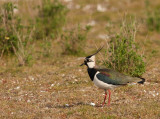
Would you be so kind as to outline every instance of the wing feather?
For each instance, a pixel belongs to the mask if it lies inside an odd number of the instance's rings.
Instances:
[[[97,78],[106,83],[116,85],[125,85],[132,82],[137,82],[142,81],[142,79],[135,77],[131,77],[115,71],[110,69],[95,69],[101,73],[97,74]]]

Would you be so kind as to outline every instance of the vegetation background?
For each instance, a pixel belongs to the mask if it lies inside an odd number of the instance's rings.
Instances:
[[[23,118],[66,119],[66,118],[73,119],[135,119],[139,118],[148,119],[160,119],[160,60],[160,0],[123,0],[119,1],[115,0],[31,0],[6,0],[0,2],[0,106],[0,118]],[[98,49],[101,45],[105,45],[103,49],[96,57],[98,65],[102,65],[108,68],[111,68],[128,75],[135,76],[140,76],[145,78],[147,82],[143,85],[130,85],[113,90],[112,96],[111,107],[99,107],[103,100],[103,96],[104,91],[99,89],[93,85],[89,78],[85,67],[78,66],[83,62],[85,56],[89,55]]]

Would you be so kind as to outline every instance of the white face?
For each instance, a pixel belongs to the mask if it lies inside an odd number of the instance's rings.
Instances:
[[[90,68],[94,68],[95,66],[95,56],[92,56],[92,57],[88,59],[91,61],[87,62],[87,66]]]

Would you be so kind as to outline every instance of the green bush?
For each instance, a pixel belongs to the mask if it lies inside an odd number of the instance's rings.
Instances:
[[[136,28],[136,23],[134,22],[128,23],[124,22],[121,27],[120,32],[115,35],[115,37],[112,37],[108,45],[109,45],[109,47],[106,51],[106,56],[105,65],[109,68],[111,68],[127,74],[134,76],[141,76],[145,71],[145,64],[143,60],[143,56],[139,55],[138,52],[139,47],[138,46],[135,42]]]
[[[65,24],[66,20],[67,8],[63,5],[57,0],[53,0],[55,1],[53,2],[50,0],[43,0],[42,2],[42,6],[38,8],[39,12],[38,17],[37,16],[36,23],[36,28],[35,32],[36,31],[35,35],[37,39],[42,39],[47,36],[48,37],[52,37],[52,38],[56,37],[60,33],[62,29]]]
[[[13,47],[15,47],[17,50],[18,45],[17,47],[18,38],[14,31],[15,29],[17,30],[21,29],[20,19],[16,19],[16,21],[12,20],[15,19],[13,11],[14,7],[15,8],[12,3],[4,3],[1,9],[0,16],[0,51],[2,56],[5,53],[14,53]],[[13,27],[13,24],[17,24],[15,26],[17,27]]]
[[[146,17],[146,23],[149,29],[149,30],[154,31],[154,30],[158,32],[160,32],[160,6],[157,7],[153,9],[153,7],[151,10],[150,5],[150,4],[148,0],[146,2],[146,10],[147,14],[146,12],[147,19]]]
[[[0,13],[0,49],[1,57],[5,54],[7,55],[12,54],[17,56],[18,60],[20,65],[24,65],[25,63],[25,59],[27,56],[28,58],[27,53],[25,50],[26,44],[27,46],[28,41],[31,37],[31,28],[27,26],[22,25],[21,20],[19,17],[14,14],[14,9],[16,9],[16,5],[15,7],[14,4],[10,2],[7,2],[2,5]]]
[[[42,41],[40,46],[41,46],[42,51],[41,55],[44,57],[48,57],[53,56],[52,42],[51,40],[46,38],[47,39],[43,39],[43,41]]]
[[[86,43],[88,31],[90,30],[90,26],[86,26],[85,30],[84,28],[83,30],[79,25],[78,27],[71,30],[67,31],[62,35],[63,49],[63,54],[68,55],[73,55],[78,56],[83,55],[85,54],[84,49]]]

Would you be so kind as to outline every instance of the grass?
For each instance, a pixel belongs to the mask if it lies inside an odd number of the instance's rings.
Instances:
[[[67,8],[63,5],[57,0],[52,1],[50,0],[42,0],[42,4],[43,5],[39,6],[38,13],[38,15],[36,19],[35,26],[36,29],[35,36],[37,39],[41,39],[47,37],[49,37],[54,38],[58,36],[62,30],[63,27],[66,21]]]
[[[31,51],[30,55],[32,55],[33,64],[29,66],[25,65],[22,67],[17,66],[16,57],[5,56],[0,59],[0,104],[1,106],[0,111],[1,113],[0,118],[49,118],[60,119],[66,118],[73,119],[77,118],[96,119],[117,119],[140,118],[147,119],[151,118],[156,119],[160,118],[160,108],[159,93],[160,81],[159,76],[160,66],[159,62],[160,58],[159,48],[159,35],[156,31],[149,32],[145,23],[142,23],[140,29],[137,33],[135,41],[139,44],[141,48],[145,47],[144,51],[147,63],[146,67],[146,71],[142,76],[146,79],[147,83],[143,85],[132,85],[112,90],[111,101],[111,106],[109,107],[105,106],[104,108],[98,107],[103,101],[104,91],[96,88],[90,80],[85,67],[78,67],[83,62],[83,58],[72,55],[62,55],[61,38],[55,38],[54,40],[51,38],[38,40],[30,44],[27,51]],[[95,20],[97,22],[88,33],[88,37],[85,43],[84,52],[89,55],[94,50],[96,50],[95,43],[98,47],[103,43],[105,44],[107,40],[98,38],[98,34],[104,34],[111,35],[106,33],[105,28],[107,23],[112,21],[113,25],[118,25],[126,11],[130,14],[136,14],[139,22],[143,17],[144,21],[146,17],[144,13],[146,12],[143,5],[139,5],[145,2],[141,0],[135,0],[133,3],[126,0],[120,1],[115,0],[109,1],[93,1],[89,0],[83,1],[77,0],[79,1],[65,2],[61,3],[64,5],[74,4],[73,7],[78,4],[85,5],[92,3],[93,7],[91,9],[92,13],[82,10],[84,7],[77,9],[71,8],[66,17],[68,20],[65,28],[71,28],[79,23],[84,28],[89,21]],[[29,24],[27,19],[30,15],[35,19],[38,12],[34,8],[42,2],[39,0],[37,2],[31,1],[15,1],[22,16],[22,23]],[[107,14],[103,13],[97,15],[96,4],[100,2],[109,5],[107,9]],[[159,5],[159,0],[152,2]],[[96,104],[96,106],[90,106],[91,102]],[[115,28],[115,34],[120,30]],[[112,11],[116,8],[119,12]],[[96,59],[101,58],[97,54]],[[100,15],[100,19],[97,19]],[[101,15],[104,15],[104,18]],[[101,53],[103,53],[102,49]]]
[[[159,107],[155,105],[159,105],[159,96],[154,97],[150,92],[151,91],[159,92],[159,84],[152,83],[148,85],[147,84],[143,86],[139,85],[135,85],[126,87],[119,88],[113,91],[112,92],[112,98],[111,107],[108,108],[107,106],[103,108],[99,107],[94,107],[89,104],[93,102],[98,106],[103,100],[103,95],[104,91],[99,89],[94,86],[87,75],[86,68],[77,67],[75,68],[76,63],[73,58],[68,58],[64,64],[59,63],[59,67],[53,65],[51,66],[44,63],[41,63],[42,66],[35,64],[32,69],[27,67],[24,67],[20,69],[22,72],[17,71],[16,75],[13,75],[13,69],[2,74],[4,84],[1,83],[1,91],[2,99],[4,99],[0,102],[4,105],[1,109],[6,111],[0,117],[4,116],[9,118],[13,117],[18,118],[23,117],[32,118],[36,117],[65,118],[107,118],[139,118],[137,117],[151,118],[149,117],[156,118],[158,115]],[[64,68],[64,71],[61,71],[61,67],[65,64],[71,65],[68,67]],[[67,103],[70,107],[65,106]],[[77,63],[80,64],[81,60]],[[20,89],[16,88],[20,86]],[[9,108],[6,108],[8,104]]]
[[[87,35],[91,27],[92,26],[86,26],[85,29],[81,28],[81,27],[79,24],[77,27],[71,30],[67,31],[65,31],[65,32],[62,36],[62,40],[63,54],[68,55],[70,55],[81,56],[85,54],[84,49],[86,42],[87,39]]]
[[[158,32],[160,32],[160,14],[159,16],[160,12],[160,6],[156,6],[156,8],[151,10],[150,6],[152,5],[150,4],[149,0],[146,0],[146,10],[147,14],[146,12],[147,16],[146,22],[149,30],[153,31],[154,30]]]

